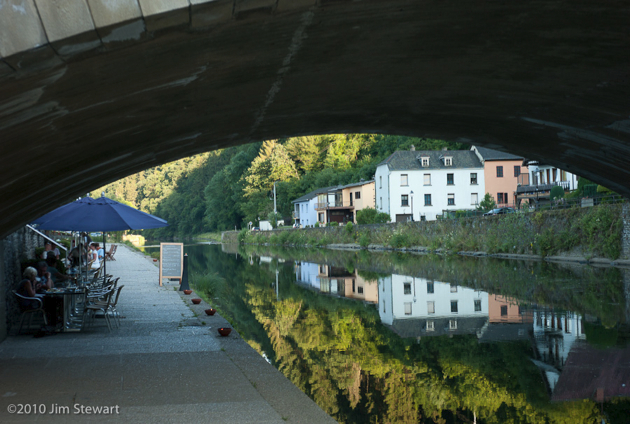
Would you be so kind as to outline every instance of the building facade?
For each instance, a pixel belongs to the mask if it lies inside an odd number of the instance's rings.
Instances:
[[[483,147],[473,146],[471,149],[477,156],[484,167],[485,193],[489,193],[499,207],[508,206],[513,206],[516,202],[516,193],[519,181],[519,178],[522,173],[528,174],[528,168],[523,165],[523,157],[522,157]]]
[[[374,208],[375,204],[374,200],[375,196],[374,180],[371,180],[330,188],[327,193],[319,193],[315,207],[317,211],[317,218],[320,225],[335,222],[342,224],[349,222],[356,223],[356,212],[365,208]]]
[[[376,209],[389,214],[392,222],[427,220],[434,220],[448,210],[473,210],[483,198],[485,191],[485,183],[484,168],[474,151],[411,151],[396,151],[377,166],[375,177],[375,187]]]
[[[318,219],[318,214],[317,203],[320,195],[326,196],[328,191],[334,187],[326,187],[324,188],[317,189],[299,198],[292,201],[293,205],[293,218],[295,223],[299,224],[302,228],[314,226]]]

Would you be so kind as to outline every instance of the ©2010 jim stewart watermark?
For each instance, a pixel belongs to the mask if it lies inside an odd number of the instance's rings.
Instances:
[[[69,406],[54,404],[47,405],[45,404],[9,404],[7,407],[7,413],[19,415],[102,415],[115,415],[120,413],[118,405],[108,406],[89,406],[80,404],[76,404]]]

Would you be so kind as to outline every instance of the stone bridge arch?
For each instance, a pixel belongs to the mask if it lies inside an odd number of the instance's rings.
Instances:
[[[630,189],[630,2],[618,0],[533,0],[508,2],[501,0],[60,0],[0,0],[0,156],[3,160],[0,175],[0,235],[6,235],[19,226],[93,188],[152,166],[208,150],[259,140],[300,135],[346,132],[373,132],[463,140],[543,160],[596,181],[628,196]]]

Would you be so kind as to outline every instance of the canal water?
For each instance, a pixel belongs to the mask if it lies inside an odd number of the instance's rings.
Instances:
[[[479,258],[449,257],[403,253],[215,245],[186,245],[191,281],[233,325],[247,342],[330,415],[341,423],[602,423],[629,423],[630,406],[630,276],[621,269]]]

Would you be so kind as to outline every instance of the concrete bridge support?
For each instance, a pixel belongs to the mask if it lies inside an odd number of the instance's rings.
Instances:
[[[0,10],[0,173],[0,236],[6,236],[29,220],[106,183],[147,168],[196,153],[254,141],[301,135],[348,132],[373,132],[460,140],[506,150],[553,164],[630,196],[630,3],[623,0],[529,0],[523,1],[399,0],[2,0]]]

